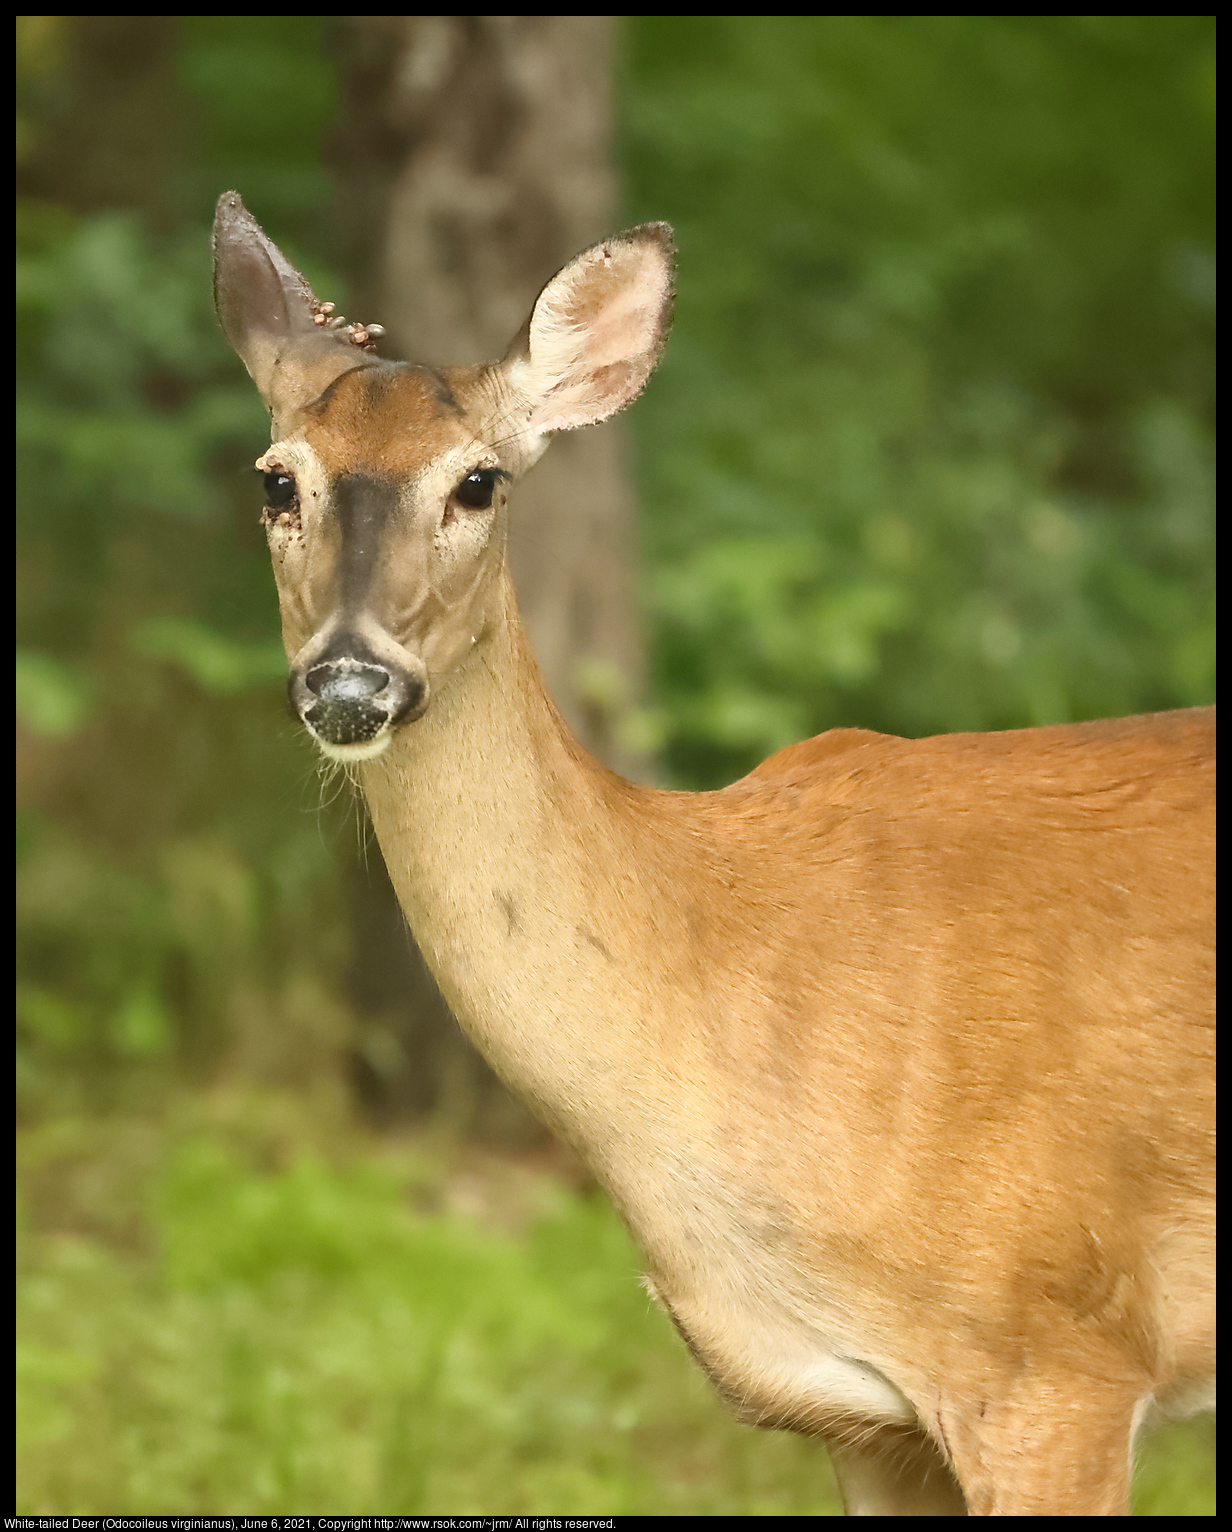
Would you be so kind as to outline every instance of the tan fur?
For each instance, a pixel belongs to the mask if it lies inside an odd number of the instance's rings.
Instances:
[[[721,793],[681,794],[636,787],[603,770],[568,736],[528,652],[504,564],[505,493],[468,521],[450,494],[475,465],[501,466],[515,479],[543,448],[534,422],[547,396],[589,390],[603,360],[608,414],[642,384],[611,369],[611,333],[629,328],[630,357],[656,350],[662,316],[628,321],[658,277],[664,239],[621,245],[633,298],[605,262],[574,263],[537,304],[528,345],[559,310],[595,308],[596,352],[565,338],[491,368],[346,375],[269,455],[296,473],[305,507],[300,542],[272,535],[289,655],[301,674],[337,626],[338,531],[331,521],[331,484],[359,470],[403,486],[387,550],[364,611],[347,619],[382,663],[420,666],[432,694],[423,716],[378,738],[360,770],[374,824],[405,914],[456,1016],[499,1071],[592,1164],[647,1255],[650,1287],[724,1397],[746,1419],[827,1437],[850,1511],[1033,1514],[1125,1511],[1133,1436],[1150,1413],[1200,1408],[1213,1384],[1213,709],[1018,732],[909,741],[848,729],[788,748]]]

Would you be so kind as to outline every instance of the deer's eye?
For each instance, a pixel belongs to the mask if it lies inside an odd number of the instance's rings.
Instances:
[[[454,492],[454,498],[464,507],[475,510],[486,509],[491,506],[497,480],[501,471],[493,469],[477,469],[471,473],[459,484]]]
[[[279,470],[264,473],[263,483],[267,506],[275,512],[290,508],[297,497],[296,483],[293,477]]]

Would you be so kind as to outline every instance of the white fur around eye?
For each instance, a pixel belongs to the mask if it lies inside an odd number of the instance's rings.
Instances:
[[[481,511],[454,509],[447,518],[437,525],[433,541],[435,553],[448,568],[453,568],[481,555],[490,542],[495,522],[495,508]]]

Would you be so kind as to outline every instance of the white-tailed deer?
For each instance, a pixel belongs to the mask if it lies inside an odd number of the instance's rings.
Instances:
[[[1213,1399],[1213,709],[995,734],[905,740],[847,728],[792,746],[722,792],[658,792],[619,779],[580,750],[547,696],[520,623],[505,563],[508,491],[558,431],[605,420],[638,395],[661,353],[673,283],[670,229],[645,224],[587,250],[548,283],[503,362],[438,370],[376,359],[364,329],[334,321],[232,193],[215,220],[216,294],[221,323],[272,413],[273,445],[259,462],[295,710],[326,755],[355,765],[403,911],[457,1018],[500,1073],[592,1166],[646,1254],[649,1286],[721,1393],[746,1421],[825,1437],[852,1513],[1124,1513],[1135,1434],[1150,1416],[1208,1408]]]

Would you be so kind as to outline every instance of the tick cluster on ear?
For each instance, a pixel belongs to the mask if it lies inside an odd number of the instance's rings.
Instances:
[[[343,315],[334,315],[335,305],[331,302],[321,302],[312,297],[309,304],[314,324],[334,332],[361,350],[374,353],[376,340],[385,334],[385,327],[375,323],[348,322]]]

